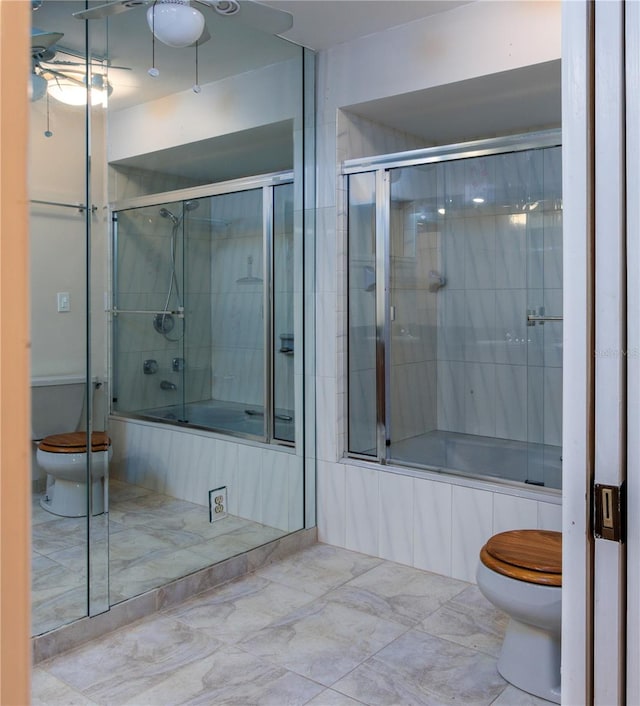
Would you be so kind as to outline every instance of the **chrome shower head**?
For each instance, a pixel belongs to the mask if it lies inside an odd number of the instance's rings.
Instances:
[[[160,214],[163,218],[167,218],[171,220],[174,226],[175,226],[179,224],[179,219],[170,211],[164,207],[162,207],[159,212]]]
[[[199,206],[200,204],[198,200],[188,200],[184,202],[183,206],[183,210],[186,211],[192,211],[196,210]]]

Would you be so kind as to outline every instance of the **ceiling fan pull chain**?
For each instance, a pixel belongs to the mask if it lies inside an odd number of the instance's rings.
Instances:
[[[199,72],[198,49],[198,41],[195,44],[195,83],[192,88],[193,92],[197,94],[201,93],[201,87],[199,84]]]
[[[154,0],[152,8],[152,67],[148,69],[148,74],[153,78],[158,78],[160,71],[156,68],[155,63],[155,8],[158,0]]]
[[[49,95],[47,92],[46,97],[46,114],[47,128],[45,132],[44,131],[44,136],[48,138],[54,135],[50,128],[50,110]]]

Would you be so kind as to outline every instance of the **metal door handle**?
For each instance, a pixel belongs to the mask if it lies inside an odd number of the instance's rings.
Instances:
[[[532,315],[528,314],[527,317],[527,322],[531,324],[539,323],[563,321],[563,317],[561,316]]]

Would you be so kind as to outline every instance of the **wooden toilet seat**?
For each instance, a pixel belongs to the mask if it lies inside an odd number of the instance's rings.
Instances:
[[[38,448],[43,451],[53,453],[85,453],[87,450],[87,434],[84,432],[72,432],[70,433],[58,434],[47,436],[39,443]],[[111,443],[107,434],[102,431],[97,431],[92,433],[91,452],[107,451]]]
[[[495,535],[489,539],[482,549],[480,555],[481,562],[490,569],[505,576],[529,583],[552,586],[562,586],[562,536],[560,532],[541,530],[512,530]]]

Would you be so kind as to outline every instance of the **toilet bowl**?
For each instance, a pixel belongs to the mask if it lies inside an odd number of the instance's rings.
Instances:
[[[81,517],[87,515],[87,436],[85,432],[73,432],[47,436],[37,445],[36,460],[39,466],[47,475],[47,489],[39,504],[47,511],[57,515],[68,517]],[[109,438],[105,432],[93,432],[91,446],[92,514],[97,515],[104,512],[104,500],[103,481],[112,452]]]
[[[513,530],[492,536],[482,549],[476,577],[479,589],[488,600],[510,616],[497,666],[499,673],[510,683],[524,691],[556,703],[560,703],[561,613],[562,553],[561,533],[542,530]]]

